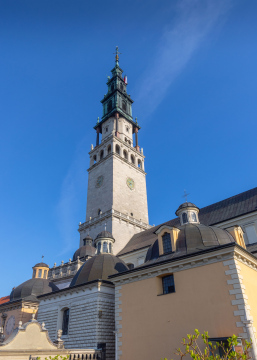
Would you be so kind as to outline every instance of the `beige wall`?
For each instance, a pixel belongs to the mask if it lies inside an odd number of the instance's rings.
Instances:
[[[235,299],[235,295],[230,295],[229,290],[232,286],[226,284],[229,277],[224,274],[227,269],[223,261],[182,271],[175,272],[174,276],[176,293],[158,296],[161,292],[162,286],[161,278],[155,277],[122,285],[120,292],[122,304],[120,305],[121,311],[120,315],[122,319],[119,324],[123,327],[118,331],[123,334],[119,339],[122,343],[120,347],[122,351],[121,360],[131,359],[136,360],[159,360],[164,357],[173,358],[175,349],[180,346],[181,339],[188,333],[192,333],[196,327],[202,332],[208,330],[211,337],[224,337],[241,333],[243,328],[236,327],[236,322],[240,322],[240,317],[233,315],[238,306],[232,306],[231,300]]]
[[[240,268],[240,274],[242,277],[242,282],[245,287],[245,292],[246,298],[245,302],[250,306],[249,311],[249,315],[253,317],[253,327],[257,329],[257,308],[256,304],[257,296],[257,271],[246,265],[240,262],[239,264]],[[256,336],[256,331],[255,333],[255,338]]]
[[[4,329],[5,340],[9,338],[8,337],[12,334],[7,334],[6,331],[6,325],[10,317],[13,316],[15,317],[15,323],[13,329],[13,330],[18,327],[19,321],[22,321],[23,324],[31,320],[34,309],[25,308],[27,309],[21,308],[17,308],[12,310],[7,311],[9,310],[1,311],[7,313],[7,317]]]

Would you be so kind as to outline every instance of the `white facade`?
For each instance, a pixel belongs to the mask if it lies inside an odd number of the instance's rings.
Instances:
[[[70,349],[81,348],[79,349],[96,348],[101,344],[106,344],[106,359],[113,360],[115,351],[115,337],[113,333],[115,329],[114,320],[114,308],[115,304],[114,293],[114,285],[99,281],[91,283],[66,289],[54,294],[47,295],[40,298],[40,302],[37,318],[39,322],[44,322],[47,329],[52,340],[56,338],[58,329],[62,329],[63,313],[64,309],[70,309],[69,316],[68,334],[61,336],[66,348]]]
[[[86,221],[79,226],[80,238],[80,246],[82,246],[84,237],[89,233],[94,240],[99,232],[104,231],[106,223],[106,230],[112,233],[115,239],[113,253],[116,254],[123,248],[133,235],[149,228],[146,183],[146,174],[144,170],[144,155],[133,147],[132,126],[130,122],[121,117],[118,121],[119,137],[115,136],[116,126],[114,117],[111,117],[102,124],[102,142],[90,151],[90,166],[88,170],[88,183]]]

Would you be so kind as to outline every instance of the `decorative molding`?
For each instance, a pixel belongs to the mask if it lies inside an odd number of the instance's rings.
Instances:
[[[109,210],[108,210],[100,215],[89,220],[79,225],[79,227],[78,231],[81,232],[87,229],[108,218],[116,218],[120,221],[124,221],[137,227],[140,228],[141,231],[146,230],[151,228],[152,226],[126,214],[125,214],[113,209]]]
[[[136,268],[124,274],[121,273],[119,276],[111,277],[110,279],[115,285],[124,284],[145,279],[163,275],[167,273],[182,271],[197,267],[228,260],[236,258],[240,261],[245,262],[252,268],[257,272],[257,260],[254,256],[238,246],[231,248],[226,248],[218,249],[220,248],[213,249],[213,252],[205,253],[201,253],[194,255],[193,259],[191,257],[180,259],[171,259],[170,264],[168,261],[164,264],[162,263],[158,263],[154,266],[142,268]]]

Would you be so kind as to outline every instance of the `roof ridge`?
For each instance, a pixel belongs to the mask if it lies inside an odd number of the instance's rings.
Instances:
[[[256,195],[257,193],[257,187],[256,187],[254,188],[253,188],[249,190],[243,192],[232,196],[228,198],[221,200],[206,206],[200,208],[200,211],[204,209],[215,205],[229,200],[243,195],[244,194],[248,193],[254,190],[256,190]]]

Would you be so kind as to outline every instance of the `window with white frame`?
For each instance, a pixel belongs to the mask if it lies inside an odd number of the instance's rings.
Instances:
[[[163,252],[164,253],[171,252],[172,250],[171,238],[170,233],[167,233],[167,232],[162,236]]]
[[[247,237],[247,241],[245,241],[249,244],[252,244],[257,242],[257,235],[256,231],[255,224],[248,224],[250,225],[245,225],[244,227]]]

